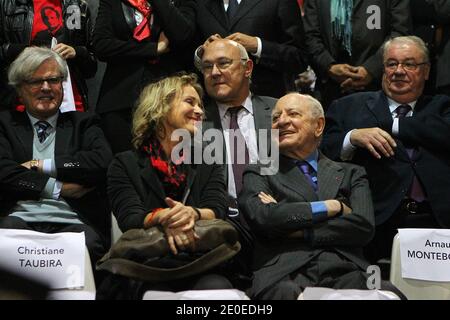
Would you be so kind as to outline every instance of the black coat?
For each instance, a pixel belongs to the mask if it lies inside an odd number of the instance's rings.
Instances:
[[[450,1],[444,0],[410,0],[413,23],[413,34],[422,38],[430,50],[432,59],[435,57],[436,60],[432,60],[432,83],[433,89],[446,86],[450,86],[450,7]],[[442,38],[439,43],[435,43],[435,33],[438,26],[442,26]]]
[[[195,15],[194,0],[174,1],[175,5],[170,4],[169,0],[152,0],[151,4],[154,12],[154,21],[151,31],[151,37],[140,42],[133,38],[133,31],[136,25],[133,9],[126,0],[101,0],[99,8],[94,32],[93,43],[95,52],[99,59],[107,63],[99,95],[96,112],[100,113],[133,108],[138,97],[143,87],[150,82],[157,80],[172,73],[186,69],[186,58],[192,65],[193,57],[190,53],[188,58],[183,48],[188,45],[194,36],[195,26]],[[170,52],[157,57],[157,43],[159,36],[162,30],[169,40]]]
[[[155,208],[166,208],[164,189],[155,168],[150,165],[149,159],[132,151],[127,151],[116,155],[108,170],[108,195],[112,206],[112,210],[117,219],[119,227],[123,232],[135,228],[143,228],[144,217]],[[186,188],[183,193],[183,198],[187,197],[185,204],[201,208],[208,208],[214,211],[216,218],[221,219],[225,218],[226,198],[226,189],[224,179],[224,168],[219,165],[212,165],[201,164],[197,165],[184,165],[187,172]]]

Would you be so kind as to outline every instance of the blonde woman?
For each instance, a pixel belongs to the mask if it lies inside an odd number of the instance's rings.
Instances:
[[[193,135],[203,118],[202,89],[197,82],[197,78],[194,74],[169,77],[146,87],[141,94],[138,105],[133,117],[133,141],[134,151],[127,151],[116,155],[109,169],[108,176],[108,193],[114,213],[122,232],[135,228],[147,228],[158,225],[162,227],[167,237],[172,254],[177,255],[194,249],[197,238],[194,228],[195,220],[204,219],[225,218],[225,194],[224,169],[218,165],[193,165],[171,161],[172,150],[180,142],[171,140],[172,132],[177,129],[183,129]],[[228,288],[232,287],[226,278],[218,275],[207,275],[170,283],[161,284],[150,288],[174,291],[196,289]],[[138,289],[138,299],[141,293]]]

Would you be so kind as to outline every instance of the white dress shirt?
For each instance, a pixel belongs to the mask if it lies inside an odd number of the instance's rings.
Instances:
[[[246,99],[243,105],[243,109],[237,114],[237,120],[239,128],[246,142],[249,155],[249,161],[252,163],[256,163],[258,158],[258,153],[256,131],[254,121],[253,104],[252,106],[251,94]],[[227,152],[228,182],[228,191],[231,196],[236,197],[236,192],[233,172],[231,155],[229,143],[230,114],[227,112],[228,108],[235,107],[237,106],[217,103],[220,118],[224,136],[225,144]]]

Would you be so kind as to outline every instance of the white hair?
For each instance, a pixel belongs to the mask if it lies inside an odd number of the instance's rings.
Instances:
[[[397,37],[390,39],[384,43],[383,48],[383,59],[384,61],[388,50],[392,45],[397,44],[401,45],[404,44],[414,45],[416,47],[421,51],[423,56],[425,60],[424,62],[430,63],[429,56],[429,51],[426,45],[422,39],[416,36],[399,36],[401,37]]]
[[[8,76],[9,84],[17,88],[32,76],[42,63],[47,60],[52,59],[56,61],[58,65],[60,74],[64,80],[67,78],[67,63],[59,54],[47,48],[39,47],[27,47],[22,52],[11,64],[8,70]]]

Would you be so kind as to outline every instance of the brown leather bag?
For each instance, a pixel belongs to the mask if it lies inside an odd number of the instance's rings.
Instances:
[[[238,234],[235,228],[228,222],[218,219],[211,220],[198,220],[195,225],[195,230],[200,238],[197,242],[195,252],[181,252],[176,255],[172,254],[163,230],[159,227],[154,227],[147,229],[133,229],[124,233],[105,256],[97,262],[96,270],[105,270],[118,275],[149,282],[161,282],[179,279],[199,274],[211,269],[225,262],[238,253],[241,247],[238,238]]]

